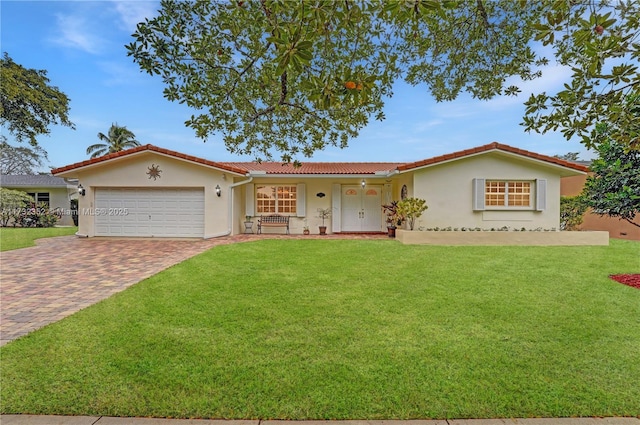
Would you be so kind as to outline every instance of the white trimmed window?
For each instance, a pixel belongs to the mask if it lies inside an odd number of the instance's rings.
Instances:
[[[487,180],[485,183],[485,207],[531,207],[531,182],[525,181],[497,181]]]
[[[546,197],[547,179],[523,180],[492,180],[481,178],[473,178],[473,211],[480,211],[493,209],[497,210],[504,209],[517,209],[543,211],[546,209]]]
[[[47,192],[28,192],[27,194],[33,198],[36,204],[45,203],[49,208],[50,202],[50,194]]]
[[[256,214],[297,214],[297,185],[256,185]]]

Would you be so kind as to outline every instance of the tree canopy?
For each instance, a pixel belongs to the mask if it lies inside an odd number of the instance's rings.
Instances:
[[[87,148],[86,153],[91,155],[91,159],[108,154],[118,152],[133,147],[140,146],[140,144],[135,138],[135,134],[129,130],[124,126],[120,126],[116,123],[111,125],[107,135],[101,132],[97,136],[103,143],[93,144]]]
[[[43,166],[44,162],[47,158],[47,153],[42,148],[38,146],[31,148],[24,146],[13,146],[9,144],[4,136],[0,136],[0,174],[7,175],[18,175],[25,174],[32,175],[37,174],[38,168]]]
[[[216,133],[222,134],[228,151],[269,158],[277,151],[285,162],[308,156],[330,145],[344,147],[372,118],[383,119],[384,100],[392,94],[392,84],[400,78],[414,85],[425,85],[437,101],[453,100],[464,90],[479,100],[521,92],[516,85],[506,86],[506,79],[515,75],[523,82],[539,77],[549,59],[537,56],[531,47],[535,41],[551,46],[558,63],[572,67],[574,79],[557,95],[537,94],[528,99],[523,128],[542,132],[560,129],[566,137],[590,135],[593,121],[619,122],[621,129],[630,117],[617,100],[624,98],[631,88],[638,86],[638,20],[640,5],[636,2],[608,4],[599,0],[572,2],[561,0],[525,1],[503,0],[348,0],[344,1],[306,0],[258,0],[223,2],[162,0],[159,16],[139,24],[127,51],[143,71],[161,76],[165,84],[164,97],[188,105],[196,111],[186,123],[204,140]],[[637,143],[637,134],[628,134],[625,141],[632,147]]]
[[[56,87],[51,85],[45,70],[28,69],[14,62],[5,51],[0,63],[0,122],[15,138],[19,142],[27,141],[34,147],[38,146],[37,136],[50,133],[49,126],[57,124],[73,128],[75,128],[74,124],[68,119],[69,107],[69,98]]]
[[[640,150],[627,150],[623,143],[608,139],[597,146],[599,157],[593,161],[590,168],[593,174],[587,178],[583,192],[581,196],[585,203],[597,214],[620,218],[640,228],[640,226],[633,221],[636,215],[640,213]],[[606,126],[600,124],[597,131],[606,135]]]

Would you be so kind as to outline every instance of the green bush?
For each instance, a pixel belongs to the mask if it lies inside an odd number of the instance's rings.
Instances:
[[[560,230],[576,230],[579,225],[583,223],[583,216],[587,208],[587,204],[581,196],[574,196],[572,197],[562,196],[560,206]]]

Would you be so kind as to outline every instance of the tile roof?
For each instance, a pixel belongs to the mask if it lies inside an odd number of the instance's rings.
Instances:
[[[66,187],[68,184],[63,178],[50,175],[0,175],[0,186],[5,187],[23,187],[27,188],[32,187]]]
[[[398,171],[404,171],[449,161],[490,151],[497,150],[515,154],[579,171],[584,172],[588,172],[588,167],[574,162],[568,161],[553,157],[532,152],[517,148],[507,145],[494,142],[489,144],[473,148],[439,156],[411,163],[404,164],[398,167]]]
[[[79,162],[52,170],[52,174],[58,174],[80,168],[97,164],[118,158],[146,151],[150,151],[159,153],[196,163],[240,174],[246,174],[245,170],[227,166],[222,163],[208,160],[159,147],[148,144],[99,157]]]
[[[314,175],[372,175],[378,172],[390,173],[403,163],[381,162],[303,162],[300,167],[294,167],[293,164],[287,164],[279,162],[225,162],[223,163],[233,167],[245,169],[248,172],[265,172],[272,175],[277,174]]]
[[[156,152],[177,158],[243,175],[253,172],[264,173],[271,175],[374,175],[378,172],[389,174],[395,171],[406,171],[492,151],[501,151],[586,173],[589,169],[584,165],[528,151],[499,143],[495,142],[482,146],[409,163],[385,162],[305,162],[299,167],[295,167],[291,164],[284,164],[280,162],[216,162],[158,147],[148,144],[97,158],[87,160],[52,170],[52,174],[57,174],[146,151]]]

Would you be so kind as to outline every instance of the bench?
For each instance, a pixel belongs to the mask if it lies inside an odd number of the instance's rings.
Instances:
[[[286,227],[286,234],[289,234],[289,216],[278,215],[277,213],[273,215],[263,215],[258,219],[257,230],[257,234],[261,234],[262,227]]]

